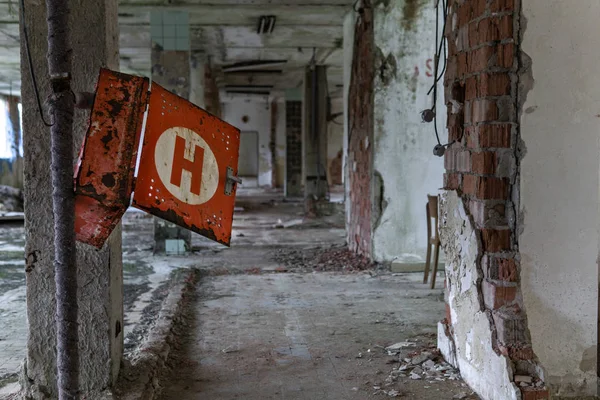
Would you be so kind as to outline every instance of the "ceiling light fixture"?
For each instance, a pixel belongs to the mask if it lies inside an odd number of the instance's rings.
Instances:
[[[257,34],[263,34],[272,33],[274,29],[276,21],[276,17],[273,15],[269,15],[267,16],[260,16],[258,21],[257,30]]]

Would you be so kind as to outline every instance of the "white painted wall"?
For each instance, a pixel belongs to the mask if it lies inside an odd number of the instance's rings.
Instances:
[[[527,21],[523,36],[522,50],[532,58],[534,87],[528,94],[521,118],[521,135],[527,152],[521,162],[521,206],[523,230],[519,239],[522,261],[521,270],[522,288],[534,350],[546,370],[547,380],[555,389],[558,384],[562,395],[596,395],[596,369],[598,306],[598,268],[597,264],[599,241],[598,195],[599,189],[600,80],[597,68],[600,62],[597,40],[599,32],[600,1],[594,0],[567,1],[561,0],[528,0],[523,3],[523,15]]]
[[[413,18],[403,15],[403,10],[412,8],[403,6],[406,0],[391,0],[387,7],[380,3],[375,10],[375,43],[384,58],[391,54],[396,60],[397,72],[386,85],[378,76],[375,83],[375,117],[374,170],[380,174],[383,180],[383,199],[387,206],[381,216],[379,223],[374,225],[373,242],[373,256],[378,261],[391,261],[397,258],[399,262],[422,263],[425,257],[427,239],[425,209],[428,194],[436,195],[443,184],[443,159],[434,156],[432,150],[436,142],[433,124],[421,123],[421,111],[432,106],[432,97],[426,94],[432,84],[433,62],[435,51],[435,10],[433,1],[412,2],[417,9]],[[446,140],[445,126],[446,114],[443,102],[443,86],[441,80],[438,85],[439,100],[437,106],[439,110],[438,129],[442,141]]]
[[[257,131],[259,134],[259,165],[258,186],[272,186],[272,158],[269,146],[270,138],[270,105],[268,97],[264,96],[234,95],[220,97],[223,104],[222,115],[222,119],[243,131]],[[247,123],[242,122],[244,115],[248,117]]]

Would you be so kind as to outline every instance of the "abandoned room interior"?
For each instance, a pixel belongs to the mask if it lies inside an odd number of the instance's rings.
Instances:
[[[250,400],[456,399],[529,400],[598,398],[599,338],[600,153],[599,0],[153,0],[0,0],[0,399]],[[71,181],[71,158],[61,159],[54,146],[61,122],[59,90],[71,103],[74,187],[56,184],[59,170]],[[50,73],[57,37],[68,37],[70,69],[66,75]],[[63,240],[55,226],[66,226],[77,240],[73,268],[60,269]],[[59,313],[63,304],[77,305],[71,347],[65,347]],[[77,295],[61,297],[61,271],[71,270]],[[55,29],[57,4],[68,4],[63,34]],[[68,204],[76,204],[64,221],[54,216]],[[64,349],[76,355],[66,368]],[[202,214],[202,229],[189,220]],[[57,193],[67,193],[68,202],[57,201]]]

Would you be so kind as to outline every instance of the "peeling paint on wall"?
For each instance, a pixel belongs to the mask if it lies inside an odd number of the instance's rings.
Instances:
[[[432,97],[427,95],[434,78],[427,74],[427,60],[435,55],[435,9],[432,2],[421,0],[392,0],[385,3],[379,3],[375,10],[375,79],[374,83],[375,123],[373,150],[374,169],[380,174],[381,186],[385,188],[385,198],[380,199],[388,203],[385,208],[376,203],[372,206],[375,213],[381,212],[380,217],[373,216],[373,256],[378,261],[406,260],[412,264],[425,262],[427,231],[425,208],[428,194],[435,195],[442,185],[443,161],[431,154],[436,141],[432,124],[424,124],[421,120],[421,111],[432,106]],[[445,118],[438,118],[438,131],[443,132],[445,128]],[[438,109],[444,109],[443,99],[439,96]],[[443,84],[439,82],[439,93],[443,93]],[[379,198],[380,194],[375,190],[374,197]]]
[[[440,323],[438,335],[439,347],[446,359],[460,369],[462,378],[485,400],[516,400],[521,398],[518,387],[512,382],[512,366],[507,357],[498,355],[492,351],[494,330],[491,315],[484,307],[479,288],[483,275],[480,266],[482,254],[481,243],[471,218],[460,196],[454,190],[442,194],[440,204],[440,237],[447,256],[445,269],[447,286],[449,313],[447,317],[452,323],[451,327]]]

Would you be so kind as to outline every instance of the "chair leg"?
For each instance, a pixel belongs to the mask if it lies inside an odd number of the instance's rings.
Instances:
[[[431,254],[431,244],[427,243],[427,249],[425,266],[424,273],[423,284],[425,284],[428,282],[430,266]]]
[[[439,254],[440,243],[439,242],[435,245],[434,258],[434,263],[433,265],[432,272],[431,289],[434,289],[435,287],[436,278],[438,266]]]

